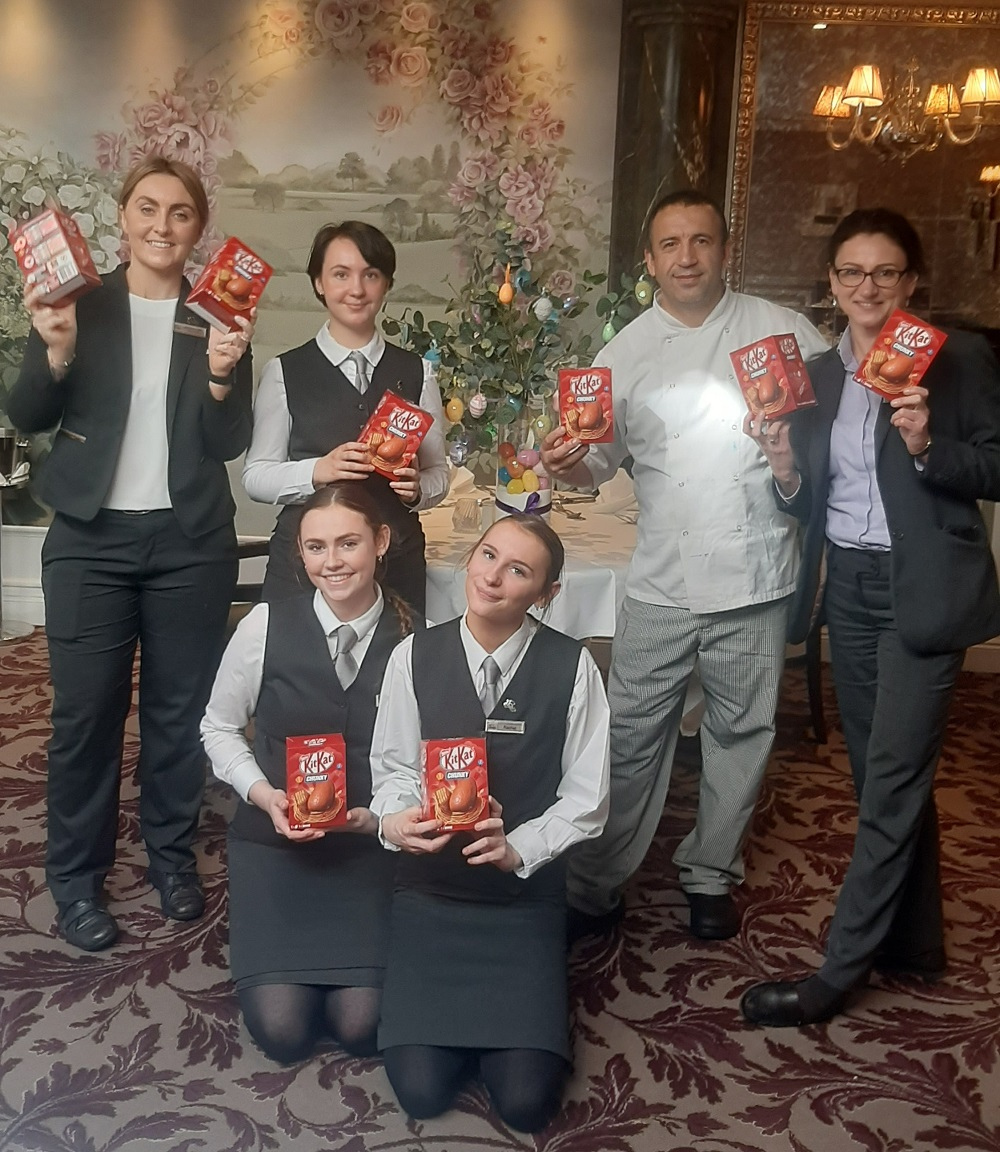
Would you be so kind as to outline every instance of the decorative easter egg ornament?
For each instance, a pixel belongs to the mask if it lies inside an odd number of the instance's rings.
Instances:
[[[516,460],[526,468],[531,469],[539,460],[539,454],[534,448],[523,448],[516,454]]]
[[[505,278],[498,291],[498,298],[500,303],[504,305],[510,305],[514,299],[515,291],[513,284],[511,282],[511,267],[509,263],[506,265]]]
[[[543,439],[552,429],[553,424],[549,413],[542,413],[533,419],[531,426],[534,433],[539,440]]]
[[[539,490],[539,479],[535,472],[527,469],[523,474],[521,478],[522,487],[525,492],[533,492]]]
[[[507,460],[515,457],[517,454],[514,444],[509,441],[503,441],[498,448],[498,453],[501,459]]]
[[[522,476],[525,471],[525,467],[516,459],[510,459],[505,466],[511,478],[518,479]]]
[[[486,412],[487,406],[487,398],[480,392],[476,392],[470,399],[468,405],[468,410],[473,417],[478,419]]]
[[[546,296],[541,296],[535,302],[533,306],[533,312],[539,323],[545,323],[550,317],[554,311],[554,307],[551,300]]]
[[[538,491],[546,491],[550,489],[551,485],[551,481],[547,474],[538,476]]]
[[[508,493],[511,495],[517,495],[522,493],[526,490],[521,479],[517,478],[512,478],[506,485]]]
[[[435,342],[432,342],[432,345],[427,349],[423,355],[424,360],[436,365],[440,364],[441,358],[440,352]]]
[[[609,320],[604,326],[602,330],[602,338],[606,344],[616,335],[616,331],[613,322]]]
[[[531,279],[530,269],[522,265],[518,270],[514,278],[514,284],[516,289],[523,292],[530,283]]]
[[[579,302],[579,298],[574,295],[570,295],[564,298],[562,306],[564,311],[567,312],[571,311]]]
[[[634,294],[637,301],[644,307],[652,301],[654,292],[654,288],[650,281],[643,276],[636,283],[634,289]]]
[[[457,397],[451,397],[447,402],[445,406],[445,414],[448,420],[454,423],[458,423],[464,414],[465,408],[463,401]]]
[[[501,465],[498,469],[498,481],[502,484],[507,484],[512,478],[506,466]]]

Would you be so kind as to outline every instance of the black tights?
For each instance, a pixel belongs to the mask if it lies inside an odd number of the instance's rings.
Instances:
[[[402,1108],[413,1118],[424,1119],[439,1115],[449,1108],[462,1085],[475,1072],[476,1064],[497,1112],[510,1128],[524,1132],[538,1132],[547,1125],[559,1107],[568,1070],[567,1062],[556,1053],[534,1049],[505,1049],[487,1050],[407,1045],[387,1048],[382,1052],[388,1077]]]
[[[340,987],[288,984],[265,984],[238,990],[238,998],[247,1028],[256,1043],[270,1059],[283,1063],[293,1063],[309,1057],[320,1034],[327,1033],[352,1056],[373,1056],[376,1052],[376,1037],[382,989],[366,987]]]

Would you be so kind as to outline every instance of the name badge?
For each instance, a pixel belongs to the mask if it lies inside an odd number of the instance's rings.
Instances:
[[[207,337],[208,333],[207,327],[193,323],[175,322],[173,326],[174,333],[201,338]]]
[[[485,729],[486,733],[497,733],[523,735],[525,731],[525,725],[523,721],[512,721],[497,719],[487,719]]]

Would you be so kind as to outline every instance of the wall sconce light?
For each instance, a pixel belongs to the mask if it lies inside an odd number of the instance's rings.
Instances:
[[[891,156],[904,162],[921,151],[934,151],[944,138],[956,145],[968,145],[979,135],[984,121],[984,109],[1000,105],[1000,71],[996,68],[978,67],[970,71],[961,92],[952,83],[932,83],[924,96],[914,77],[920,66],[915,58],[906,65],[906,81],[897,85],[894,78],[884,87],[878,66],[865,64],[855,66],[846,87],[827,85],[823,87],[811,114],[826,119],[826,139],[831,148],[838,152],[857,142],[878,152],[883,159]],[[851,119],[850,128],[846,136],[836,137],[834,120]],[[968,131],[962,132],[952,125],[964,114],[971,114]]]
[[[976,251],[983,254],[985,265],[989,271],[996,272],[1000,266],[1000,223],[998,209],[998,193],[1000,193],[1000,164],[982,167],[979,176],[979,182],[986,187],[985,203],[977,195],[973,204],[973,219],[976,224]]]

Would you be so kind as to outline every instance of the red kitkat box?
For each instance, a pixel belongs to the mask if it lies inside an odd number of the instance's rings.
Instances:
[[[899,396],[905,388],[919,384],[935,356],[947,339],[946,334],[915,317],[897,309],[888,319],[854,376],[855,381],[889,399]]]
[[[751,415],[756,418],[774,419],[785,415],[799,408],[815,406],[816,400],[795,335],[788,333],[763,338],[729,354],[738,382]]]
[[[421,742],[423,799],[422,820],[438,819],[442,831],[470,830],[479,821],[489,817],[489,800],[485,738],[472,738],[429,740]]]
[[[394,393],[387,390],[359,434],[358,441],[368,446],[372,463],[377,471],[391,478],[397,469],[408,467],[416,454],[422,441],[433,423],[433,417],[421,408],[409,403]]]
[[[54,208],[49,208],[30,220],[14,227],[10,233],[10,242],[23,276],[30,283],[43,281],[47,292],[40,300],[44,304],[57,307],[65,306],[88,291],[98,286],[101,282],[85,239],[73,218]]]
[[[257,304],[272,273],[272,268],[237,238],[229,239],[217,250],[196,281],[186,301],[187,307],[220,331],[234,331],[239,327],[235,322],[235,316],[249,317],[251,309]]]
[[[289,802],[288,817],[289,827],[293,830],[322,830],[345,824],[347,820],[346,787],[346,750],[343,736],[335,733],[286,738],[286,790]]]
[[[614,417],[611,384],[611,368],[560,368],[558,375],[559,409],[560,421],[570,435],[579,440],[594,443],[612,443],[614,438],[613,421]]]

